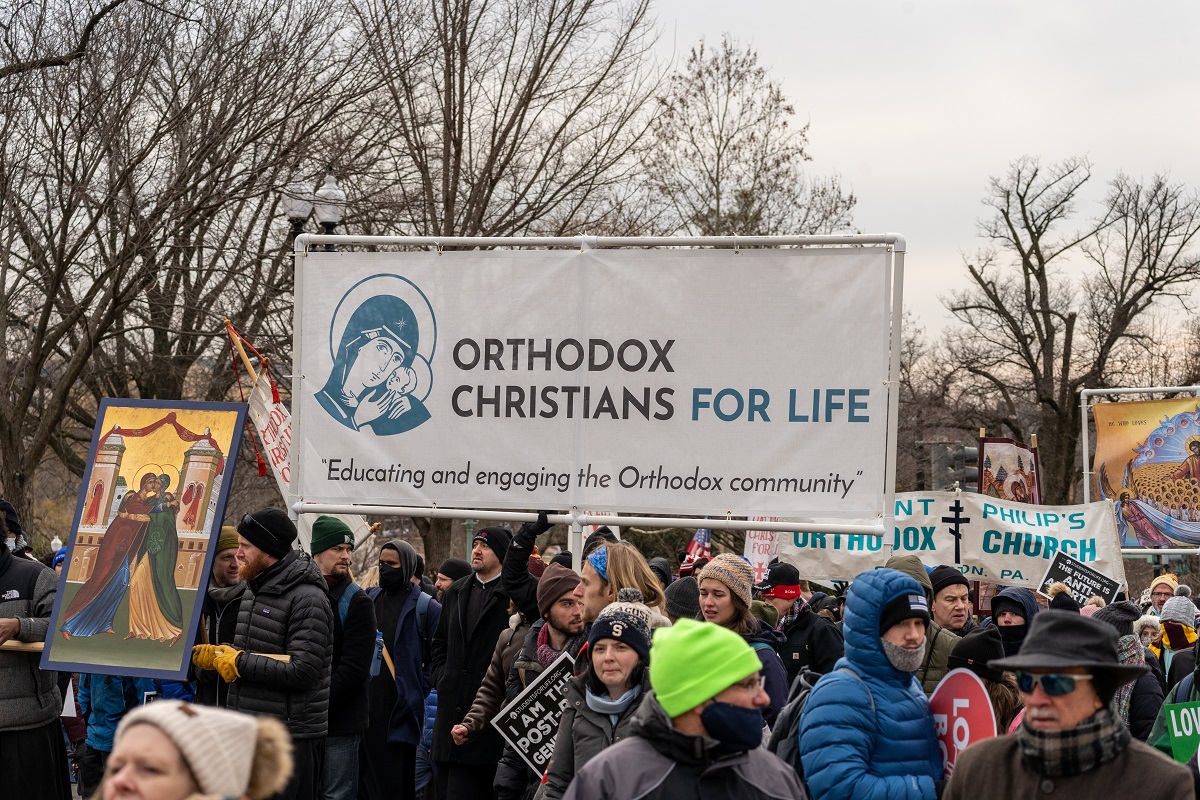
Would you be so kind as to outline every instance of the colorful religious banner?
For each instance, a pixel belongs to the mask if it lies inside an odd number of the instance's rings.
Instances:
[[[101,403],[41,664],[42,669],[184,680],[214,553],[209,546],[218,537],[247,409],[242,404],[146,401],[106,399]]]
[[[1019,441],[1009,438],[981,436],[979,450],[979,493],[998,499],[1037,505],[1042,502],[1041,482],[1036,445],[1030,447]]]
[[[1189,397],[1179,399],[1118,403],[1099,403],[1092,406],[1096,429],[1096,446],[1094,460],[1094,494],[1111,503],[1123,546],[1171,547],[1200,545],[1200,400]]]

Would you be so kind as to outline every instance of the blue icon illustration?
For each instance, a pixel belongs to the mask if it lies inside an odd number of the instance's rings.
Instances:
[[[343,296],[334,312],[330,328],[330,349],[333,365],[324,386],[315,396],[327,413],[341,424],[356,431],[368,431],[381,436],[399,434],[419,426],[431,417],[425,403],[432,386],[431,360],[436,342],[436,324],[432,308],[424,294],[411,281],[396,275],[375,275],[360,281]]]

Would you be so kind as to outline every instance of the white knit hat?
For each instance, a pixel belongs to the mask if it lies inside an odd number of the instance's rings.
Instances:
[[[239,797],[246,793],[255,756],[259,721],[253,716],[233,711],[175,701],[160,700],[139,707],[127,714],[119,725],[116,737],[118,741],[129,728],[140,723],[153,725],[169,737],[176,746],[196,779],[203,794]]]

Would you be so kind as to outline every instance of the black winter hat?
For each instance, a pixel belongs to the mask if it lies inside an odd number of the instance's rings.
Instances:
[[[266,508],[243,517],[237,528],[239,534],[256,547],[274,558],[281,559],[290,551],[297,537],[297,530],[295,525],[285,512],[274,508]]]
[[[965,668],[970,670],[980,677],[996,682],[1003,681],[1003,670],[990,668],[988,662],[1004,658],[1004,649],[999,630],[993,626],[972,631],[955,643],[947,662],[950,669]]]
[[[551,559],[551,564],[559,564],[568,568],[573,568],[572,559],[573,557],[571,551],[567,550],[562,550]]]
[[[1027,625],[1029,622],[1025,607],[1018,601],[1010,597],[1000,596],[998,595],[992,598],[991,605],[991,610],[992,618],[996,620],[1003,611],[1010,611],[1015,613],[1025,620]]]
[[[607,544],[614,544],[618,542],[618,538],[607,525],[597,529],[585,539],[582,551],[585,557],[598,548]]]
[[[0,511],[3,511],[6,526],[8,531],[18,537],[22,537],[24,532],[21,526],[17,512],[14,506],[6,500],[0,499]]]
[[[1072,597],[1065,592],[1060,592],[1049,602],[1049,608],[1066,611],[1071,611],[1075,613],[1080,613],[1080,606]]]
[[[906,592],[888,602],[881,610],[879,632],[881,636],[896,624],[911,618],[923,619],[927,626],[931,620],[928,603],[924,594],[910,594]]]
[[[671,583],[672,579],[669,562],[666,557],[659,557],[651,558],[648,563],[650,569],[658,579],[664,589]]]
[[[480,541],[493,550],[498,560],[503,564],[512,539],[512,533],[506,528],[498,526],[481,529],[474,537],[472,541]]]
[[[1110,604],[1093,613],[1092,618],[1107,623],[1115,628],[1119,636],[1133,635],[1133,624],[1142,616],[1140,607],[1135,603],[1128,601],[1123,601]]]
[[[689,575],[679,578],[668,586],[665,592],[667,614],[676,619],[686,618],[696,620],[700,619],[699,593],[698,584],[695,578]]]
[[[444,574],[454,582],[472,573],[471,565],[466,560],[455,558],[450,558],[445,560],[438,569],[438,574]]]
[[[970,588],[970,583],[962,573],[957,569],[951,566],[943,566],[936,567],[929,573],[929,577],[932,584],[934,597],[944,589],[953,585],[961,585]]]

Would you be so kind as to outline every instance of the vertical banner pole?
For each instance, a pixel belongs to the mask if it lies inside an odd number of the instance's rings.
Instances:
[[[572,507],[570,513],[572,518],[568,540],[568,547],[572,555],[572,567],[578,574],[582,571],[582,552],[584,539],[583,532],[582,515],[577,507]]]
[[[892,261],[893,267],[891,277],[892,303],[889,372],[887,384],[888,410],[888,425],[883,512],[883,523],[885,535],[894,529],[895,515],[896,471],[899,400],[900,358],[902,339],[903,299],[903,279],[906,244],[902,237],[898,237],[892,248]]]
[[[299,401],[302,393],[302,378],[301,369],[303,349],[303,314],[304,282],[303,278],[304,264],[307,254],[308,234],[301,234],[295,237],[293,248],[293,261],[294,299],[291,390],[292,444],[290,451],[290,475],[289,488],[301,486],[301,452],[304,448],[302,405]],[[296,523],[299,519],[299,514],[295,507],[302,498],[293,491],[289,491],[286,504],[290,518]]]
[[[1089,448],[1090,448],[1088,418],[1088,390],[1084,388],[1081,392],[1080,406],[1081,410],[1081,431],[1083,474],[1083,504],[1090,503],[1090,488],[1091,478]]]

